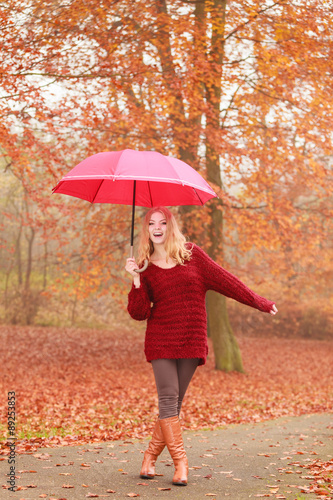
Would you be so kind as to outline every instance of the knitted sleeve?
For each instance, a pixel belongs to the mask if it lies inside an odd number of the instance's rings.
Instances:
[[[128,295],[128,305],[127,309],[131,317],[136,320],[145,320],[149,318],[151,311],[151,303],[148,292],[147,286],[142,276],[140,282],[140,287],[136,288],[133,282],[132,287]]]
[[[260,311],[269,313],[275,303],[260,296],[245,285],[241,280],[231,273],[220,266],[205,253],[201,248],[194,244],[195,254],[198,258],[198,262],[201,268],[200,271],[204,281],[207,290],[213,290],[233,299],[239,302],[260,310]]]

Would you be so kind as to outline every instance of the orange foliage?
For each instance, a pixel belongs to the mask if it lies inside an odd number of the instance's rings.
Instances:
[[[146,362],[143,352],[143,335],[128,329],[119,331],[22,327],[2,327],[0,332],[2,349],[0,355],[3,376],[1,380],[1,392],[15,391],[16,399],[17,452],[31,451],[43,446],[54,446],[149,436],[158,412],[155,384],[151,365]],[[182,423],[185,428],[198,429],[205,427],[214,428],[232,423],[257,422],[287,415],[332,411],[332,350],[329,342],[296,339],[252,338],[239,337],[246,374],[221,372],[214,369],[214,358],[210,338],[209,343],[210,352],[206,366],[197,369],[182,406]],[[7,437],[5,404],[7,398],[2,398],[2,423],[4,427],[3,439]]]
[[[15,174],[39,209],[32,223],[46,228],[44,240],[61,241],[58,259],[60,273],[64,271],[64,239],[78,238],[79,265],[71,267],[70,274],[79,300],[91,293],[107,293],[106,283],[119,279],[114,267],[122,268],[126,236],[126,212],[113,208],[112,231],[106,229],[109,207],[98,207],[91,213],[85,203],[51,197],[51,189],[60,177],[86,156],[100,151],[126,148],[153,149],[180,157],[195,167],[216,186],[220,185],[220,175],[207,170],[211,162],[220,160],[222,183],[219,210],[224,211],[225,252],[216,258],[237,267],[237,257],[246,254],[240,265],[257,269],[259,277],[270,271],[258,264],[264,261],[284,292],[317,286],[316,293],[323,293],[332,274],[332,260],[327,256],[332,243],[332,91],[332,10],[320,0],[305,2],[214,1],[190,2],[161,0],[111,3],[104,0],[73,0],[64,4],[50,0],[28,3],[24,0],[10,0],[0,12],[2,31],[0,47],[4,56],[0,64],[2,96],[0,100],[1,144],[4,166]],[[210,206],[189,213],[191,237],[208,249],[212,243],[207,235],[211,215]]]

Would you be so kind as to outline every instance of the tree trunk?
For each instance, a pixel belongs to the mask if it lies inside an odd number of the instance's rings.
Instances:
[[[240,350],[236,339],[232,331],[229,321],[225,297],[212,291],[207,291],[207,307],[209,330],[211,334],[215,358],[215,369],[226,371],[226,372],[233,371],[244,372],[243,367]]]
[[[21,287],[23,282],[22,270],[21,249],[21,241],[22,229],[23,225],[21,220],[19,231],[16,241],[15,249],[17,264],[17,268],[18,286]]]
[[[45,291],[47,286],[47,279],[48,261],[48,244],[47,239],[44,243],[44,257],[43,276],[43,291]]]
[[[27,234],[28,247],[27,256],[27,263],[25,279],[25,290],[30,290],[30,280],[32,269],[32,263],[33,255],[32,255],[34,239],[35,237],[35,232],[34,228],[30,226],[30,238]]]
[[[208,180],[222,187],[219,160],[219,154],[216,147],[216,135],[220,132],[221,75],[224,52],[224,35],[225,13],[227,0],[213,0],[213,2],[204,1],[196,2],[195,11],[196,32],[193,41],[193,53],[195,54],[192,71],[197,74],[197,87],[195,94],[206,100],[208,107],[206,115],[206,168]],[[215,359],[216,369],[228,371],[232,370],[243,371],[240,353],[229,323],[225,297],[216,293],[209,294],[206,301],[208,314],[208,329],[213,340]],[[173,104],[170,108],[169,116],[173,126],[173,139],[182,160],[196,166],[198,159],[198,146],[200,139],[200,132],[203,105],[189,111],[189,118],[185,117],[182,95],[176,86]],[[155,0],[155,4],[158,15],[158,36],[154,42],[159,53],[163,75],[166,83],[171,88],[178,79],[172,55],[168,19],[168,14],[166,0]],[[223,233],[222,228],[223,216],[219,200],[211,202],[209,234],[210,246],[208,253],[215,260],[222,243]],[[183,216],[183,229],[186,234],[191,237],[191,223],[189,215],[193,209],[189,207],[181,207],[180,212]],[[208,21],[212,23],[211,38],[210,43],[207,43]],[[185,128],[187,133],[180,138],[177,131]],[[209,74],[202,76],[202,67],[206,67]],[[211,49],[207,55],[208,45]]]
[[[220,128],[220,113],[222,68],[224,53],[224,33],[226,0],[214,0],[211,13],[212,25],[211,51],[208,56],[211,67],[211,81],[206,86],[206,97],[208,105],[206,132],[206,157],[207,179],[222,188],[219,154],[217,150],[216,133]],[[209,333],[212,339],[215,358],[215,368],[219,370],[230,371],[234,370],[243,372],[242,360],[238,344],[233,334],[229,321],[225,297],[215,292],[208,292],[206,303],[208,317]],[[223,214],[220,200],[213,200],[210,206],[211,215],[209,229],[210,248],[207,253],[215,260],[220,253],[223,241]]]
[[[213,344],[215,359],[215,369],[226,371],[235,371],[244,372],[240,350],[236,339],[233,333],[229,320],[225,296],[212,291],[208,291],[206,299],[206,304],[208,319],[208,326],[209,334],[212,340]],[[223,216],[222,212],[218,207],[217,203],[213,204],[211,211],[210,238],[212,244],[208,252],[211,257],[215,260],[218,252],[219,242],[222,242],[223,234]]]
[[[204,104],[205,94],[205,90],[203,82],[200,76],[201,66],[198,62],[198,56],[204,59],[206,52],[206,33],[207,31],[205,13],[205,1],[195,3],[194,15],[195,19],[195,30],[193,38],[193,54],[195,54],[192,64],[192,69],[193,73],[197,73],[197,77],[196,82],[193,87],[193,93],[200,97],[202,104]],[[191,132],[186,142],[186,148],[179,148],[179,156],[181,160],[189,164],[194,168],[198,168],[199,164],[198,152],[199,148],[203,105],[198,108],[194,106],[189,109],[188,128]],[[191,214],[195,214],[198,207],[189,205],[179,206],[179,212],[182,218],[182,232],[191,240],[193,239],[192,222],[192,218]]]

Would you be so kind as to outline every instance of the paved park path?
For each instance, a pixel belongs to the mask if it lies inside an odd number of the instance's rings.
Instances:
[[[0,461],[1,485],[0,498],[34,500],[41,498],[52,499],[80,500],[87,498],[97,498],[126,499],[130,493],[146,499],[162,498],[167,500],[180,499],[188,500],[221,499],[239,500],[266,497],[294,500],[311,500],[317,498],[313,493],[305,494],[302,490],[311,484],[311,472],[301,466],[312,462],[317,459],[327,461],[333,458],[333,415],[328,413],[294,417],[286,417],[254,424],[231,425],[214,431],[184,431],[183,436],[190,467],[189,482],[186,487],[172,486],[173,467],[168,450],[164,449],[157,462],[156,469],[157,475],[154,480],[142,480],[139,475],[144,451],[149,440],[136,440],[105,442],[98,444],[51,448],[43,448],[30,454],[16,455],[16,485],[20,490],[12,493],[6,489],[9,469],[7,459]]]

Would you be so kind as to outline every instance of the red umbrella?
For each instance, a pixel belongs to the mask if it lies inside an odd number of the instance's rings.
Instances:
[[[139,151],[127,149],[121,151],[99,153],[89,157],[81,162],[65,175],[53,189],[53,193],[66,194],[95,203],[107,203],[132,205],[131,258],[133,254],[133,242],[135,206],[153,207],[158,206],[193,205],[202,205],[210,199],[217,196],[200,174],[186,163],[178,159],[166,156],[154,151]],[[142,272],[149,263],[145,263],[145,267],[137,271]]]

